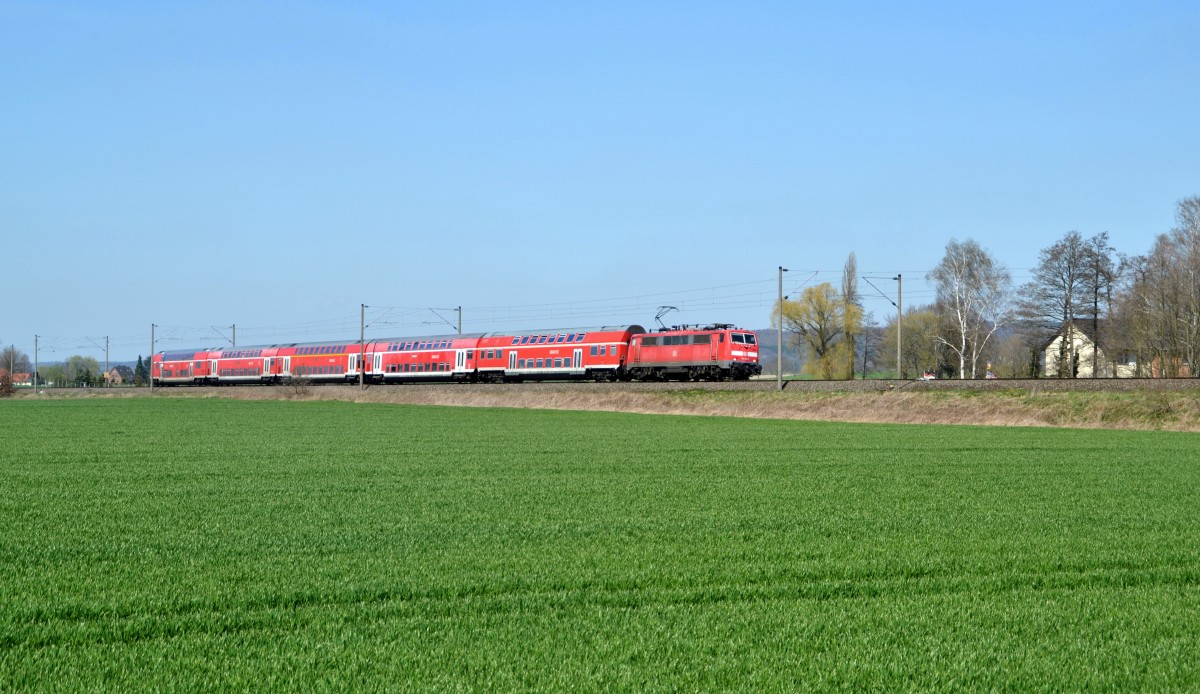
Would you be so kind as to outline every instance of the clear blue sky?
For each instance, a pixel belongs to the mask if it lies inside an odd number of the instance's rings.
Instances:
[[[114,361],[148,353],[151,323],[161,324],[159,348],[218,345],[236,323],[239,344],[358,336],[359,304],[368,304],[369,337],[451,332],[432,310],[463,306],[465,332],[652,322],[658,305],[681,307],[668,320],[768,326],[779,264],[790,268],[784,291],[826,280],[838,283],[846,256],[855,251],[861,275],[905,277],[905,305],[931,300],[924,279],[951,238],[979,240],[1023,283],[1040,250],[1074,228],[1087,236],[1108,230],[1118,251],[1139,255],[1172,226],[1176,201],[1200,193],[1200,5],[1186,2],[947,3],[679,3],[80,2],[0,1],[0,220],[5,256],[0,342],[31,351],[37,333],[47,362],[78,353],[104,358],[95,346],[110,336]],[[878,297],[866,305],[880,322],[895,309]]]

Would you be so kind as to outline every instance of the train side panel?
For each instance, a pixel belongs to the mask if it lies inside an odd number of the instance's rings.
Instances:
[[[478,365],[479,379],[486,382],[534,380],[615,380],[623,377],[628,354],[630,336],[645,331],[639,326],[609,326],[598,328],[590,328],[559,331],[539,331],[520,333],[495,333],[484,336],[479,342]]]
[[[757,339],[752,331],[722,327],[720,328],[667,330],[633,337],[630,346],[630,372],[633,377],[644,380],[744,380],[761,373],[761,366],[758,362]]]

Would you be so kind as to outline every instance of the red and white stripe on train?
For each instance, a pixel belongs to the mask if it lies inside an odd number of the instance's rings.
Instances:
[[[282,344],[237,348],[216,348],[164,351],[153,355],[153,376],[155,385],[199,385],[279,383],[298,379],[311,382],[357,382],[361,376],[368,383],[471,382],[519,382],[529,380],[742,380],[761,373],[755,333],[725,325],[646,332],[641,326],[631,325],[559,331],[539,331],[377,339],[362,343],[350,341]]]

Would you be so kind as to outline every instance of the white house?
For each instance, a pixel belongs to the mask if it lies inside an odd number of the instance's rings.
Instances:
[[[1116,358],[1111,358],[1103,349],[1097,347],[1090,333],[1090,326],[1083,322],[1067,322],[1044,347],[1044,375],[1048,378],[1065,377],[1086,378],[1130,378],[1138,375],[1136,359],[1131,353],[1113,350]],[[1071,372],[1064,372],[1064,367],[1069,368]]]

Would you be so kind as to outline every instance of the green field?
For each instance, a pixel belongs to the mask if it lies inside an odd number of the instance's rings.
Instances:
[[[1004,689],[1197,690],[1200,679],[1200,436],[1172,433],[859,425],[685,417],[329,403],[146,398],[0,401],[0,691],[107,689],[274,690],[589,690]]]

